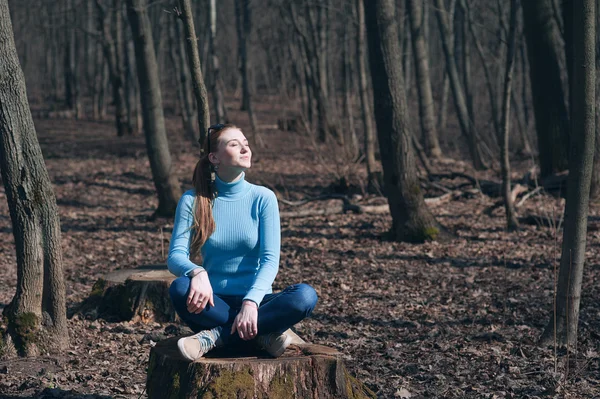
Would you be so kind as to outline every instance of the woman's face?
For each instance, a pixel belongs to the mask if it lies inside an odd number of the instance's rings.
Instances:
[[[245,170],[251,167],[251,161],[252,153],[248,145],[248,141],[242,132],[236,128],[229,128],[220,134],[218,141],[218,150],[209,154],[209,160],[218,167],[220,171],[224,171],[224,169],[237,170]]]

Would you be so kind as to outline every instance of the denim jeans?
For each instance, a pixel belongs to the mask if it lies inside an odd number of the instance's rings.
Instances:
[[[302,283],[290,286],[278,293],[265,295],[258,309],[258,334],[281,333],[310,315],[317,302],[317,295],[315,291],[310,285]],[[183,276],[173,281],[170,287],[170,296],[175,309],[179,316],[194,332],[210,329],[221,326],[223,332],[222,337],[227,342],[232,324],[242,305],[243,296],[237,296],[213,295],[214,306],[207,304],[206,308],[199,314],[193,314],[188,311],[186,303],[190,287],[191,278]],[[237,333],[231,338],[238,337]]]

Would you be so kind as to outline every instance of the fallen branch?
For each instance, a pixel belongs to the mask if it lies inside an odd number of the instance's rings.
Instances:
[[[368,214],[380,214],[389,213],[389,204],[379,205],[364,205],[352,204],[347,197],[340,195],[333,197],[329,195],[324,196],[311,198],[305,200],[293,202],[291,201],[280,201],[284,203],[290,203],[295,206],[295,204],[304,203],[320,199],[342,199],[343,203],[341,207],[331,207],[319,209],[312,209],[296,211],[289,211],[280,213],[281,218],[295,218],[339,214],[351,212],[357,214],[367,213]],[[438,197],[426,198],[425,201],[426,205],[435,206],[448,202],[453,199],[458,198],[465,194],[460,191],[453,191],[442,195]]]

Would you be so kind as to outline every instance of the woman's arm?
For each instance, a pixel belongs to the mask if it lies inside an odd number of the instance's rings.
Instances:
[[[195,269],[204,269],[193,262],[189,260],[192,233],[194,205],[194,196],[192,190],[184,193],[179,202],[176,211],[167,262],[168,268],[171,273],[179,277],[184,275],[187,276],[194,270],[194,275],[200,271]]]
[[[265,193],[261,199],[259,206],[259,239],[260,243],[259,262],[259,268],[255,280],[244,299],[252,301],[259,305],[265,295],[270,289],[278,271],[280,255],[280,222],[278,205],[276,196],[271,190],[265,189]]]

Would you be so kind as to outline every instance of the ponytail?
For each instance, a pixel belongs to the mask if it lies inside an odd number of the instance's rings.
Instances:
[[[196,256],[200,253],[200,249],[206,241],[215,230],[215,223],[212,213],[212,203],[214,195],[212,172],[212,166],[206,153],[197,163],[194,172],[192,181],[196,192],[195,199],[194,223],[193,228],[195,232],[190,247],[190,259]]]

